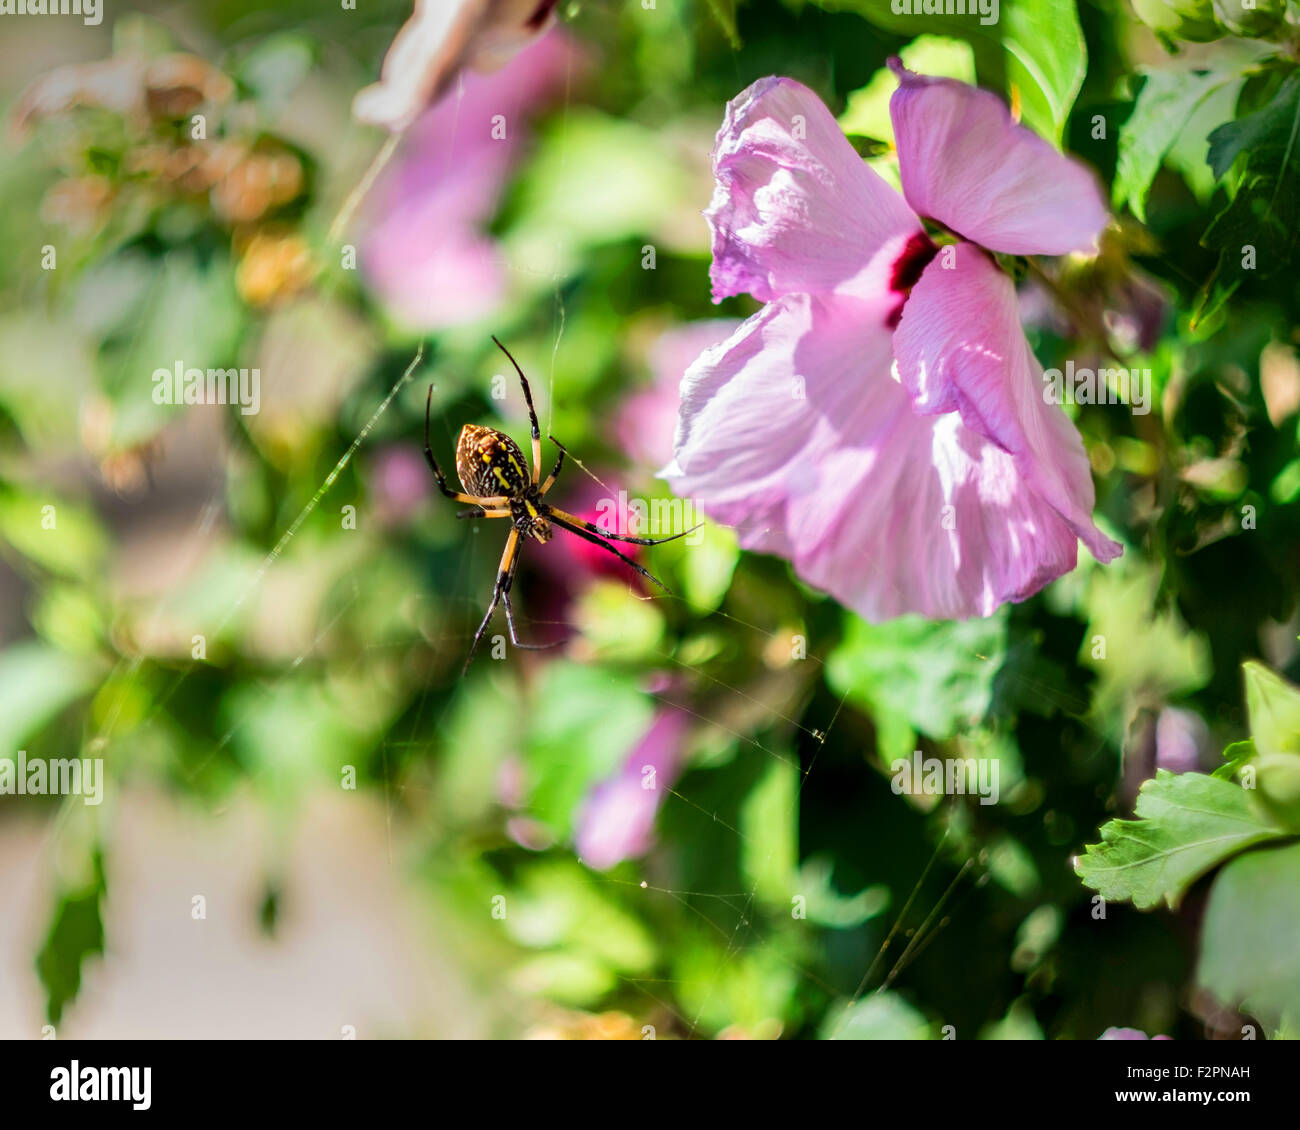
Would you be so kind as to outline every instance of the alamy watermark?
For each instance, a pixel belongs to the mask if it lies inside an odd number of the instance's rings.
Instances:
[[[0,0],[0,16],[9,15],[74,15],[81,16],[84,24],[88,26],[97,26],[103,21],[102,0]]]
[[[999,0],[891,0],[891,9],[894,15],[965,15],[978,16],[981,24],[986,26],[996,24],[999,17]]]
[[[102,802],[104,781],[103,762],[101,758],[39,759],[28,760],[26,751],[19,751],[16,759],[0,758],[0,795],[80,795],[86,805],[98,805]]]
[[[172,369],[160,368],[153,372],[153,402],[160,405],[207,404],[238,405],[243,415],[257,414],[260,407],[260,369],[212,369],[185,368],[182,361],[177,360]]]
[[[1049,404],[1127,404],[1135,416],[1149,413],[1151,405],[1151,369],[1145,369],[1076,367],[1070,359],[1064,371],[1054,368],[1046,369],[1043,374],[1045,402]]]
[[[911,759],[897,759],[891,763],[891,789],[897,795],[979,795],[981,805],[997,804],[999,797],[999,762],[997,758],[924,758],[921,751],[916,750]]]
[[[596,515],[594,522],[603,532],[646,537],[669,537],[698,525],[700,521],[692,501],[679,498],[656,498],[648,501],[638,498],[630,498],[626,490],[620,490],[616,498],[603,498],[595,505]],[[687,545],[699,545],[703,539],[702,529],[693,529],[682,541]],[[620,514],[624,519],[625,526],[619,527]]]

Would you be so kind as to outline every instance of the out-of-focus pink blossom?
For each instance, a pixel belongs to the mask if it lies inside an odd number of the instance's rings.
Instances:
[[[1145,1040],[1149,1038],[1143,1031],[1132,1028],[1111,1027],[1105,1030],[1099,1038],[1101,1040]],[[1166,1035],[1158,1035],[1150,1038],[1154,1040],[1171,1040],[1172,1038]]]
[[[575,467],[575,475],[581,475],[562,496],[561,508],[587,520],[611,533],[644,535],[646,531],[636,528],[636,516],[631,510],[631,496],[607,472],[599,471],[600,483],[584,474]],[[585,540],[561,531],[547,546],[545,553],[536,555],[540,565],[560,581],[588,580],[599,577],[615,577],[636,584],[640,582],[639,576],[618,558]],[[632,543],[617,543],[615,549],[636,561],[641,548]]]
[[[1166,706],[1157,717],[1155,734],[1156,754],[1156,766],[1176,773],[1187,772],[1196,770],[1209,743],[1209,730],[1203,719],[1194,711]]]
[[[739,320],[727,318],[706,320],[678,325],[662,333],[651,347],[649,358],[652,380],[650,384],[631,393],[621,404],[615,423],[615,433],[621,448],[631,460],[647,470],[657,471],[673,458],[673,442],[680,402],[680,385],[684,374],[705,349],[727,340],[740,324]]]
[[[360,267],[368,282],[396,318],[416,329],[435,329],[477,320],[494,310],[506,294],[507,274],[498,246],[483,230],[495,212],[510,169],[528,135],[528,122],[564,84],[574,54],[571,45],[558,32],[546,35],[522,52],[511,66],[490,75],[470,75],[409,129],[395,158],[367,199],[367,227],[360,245]]]
[[[354,102],[354,114],[359,120],[397,132],[405,129],[447,90],[465,67],[488,71],[502,65],[550,26],[557,0],[416,0],[413,15],[396,35],[383,63],[381,82],[361,90]]]
[[[662,800],[680,772],[683,740],[688,726],[688,714],[673,708],[665,708],[658,713],[644,736],[628,756],[618,774],[594,786],[578,813],[575,846],[578,857],[592,869],[605,870],[624,860],[642,855],[652,847],[654,821]]]
[[[527,771],[522,759],[518,755],[512,754],[504,759],[499,768],[497,779],[497,794],[503,806],[512,809],[518,809],[523,805],[527,791]]]
[[[423,458],[413,447],[394,445],[380,449],[373,461],[370,479],[380,520],[386,523],[397,523],[407,520],[430,493],[433,482]]]
[[[663,472],[677,491],[737,530],[741,546],[785,556],[803,576],[870,620],[914,612],[953,619],[989,614],[1004,602],[1024,599],[1075,566],[1079,539],[1104,563],[1122,551],[1091,522],[1094,490],[1080,435],[1059,407],[1044,401],[1040,367],[1021,328],[1014,285],[987,251],[1051,255],[1093,249],[1108,216],[1094,177],[1012,120],[997,96],[962,83],[914,75],[892,60],[901,83],[891,102],[904,197],[861,162],[828,110],[810,90],[787,78],[761,79],[730,104],[714,150],[715,195],[706,214],[713,231],[712,277],[715,300],[746,291],[767,304],[724,342],[706,350],[685,375],[674,461]],[[957,241],[941,249],[926,235],[921,215],[947,228]]]

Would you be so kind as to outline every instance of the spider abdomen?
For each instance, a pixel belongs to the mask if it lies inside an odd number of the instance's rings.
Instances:
[[[521,497],[533,485],[526,459],[518,444],[504,433],[485,426],[467,424],[463,428],[458,441],[456,459],[458,476],[465,492],[472,495]]]

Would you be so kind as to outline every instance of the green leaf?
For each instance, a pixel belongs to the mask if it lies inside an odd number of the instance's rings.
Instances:
[[[739,551],[734,530],[709,522],[702,529],[680,541],[684,548],[675,567],[681,577],[685,597],[697,614],[713,611],[720,605],[728,590],[739,558]]]
[[[1256,749],[1250,738],[1243,741],[1232,743],[1226,747],[1223,752],[1225,763],[1214,770],[1212,776],[1219,779],[1230,780],[1236,775],[1239,769],[1256,756]]]
[[[24,741],[67,705],[90,691],[95,679],[96,664],[36,642],[25,641],[0,652],[0,755],[11,757]]]
[[[1114,186],[1114,205],[1119,208],[1127,201],[1136,217],[1145,223],[1145,203],[1148,191],[1166,155],[1197,108],[1212,93],[1231,80],[1232,76],[1205,71],[1143,69],[1147,79],[1137,98],[1132,115],[1121,128],[1118,143],[1118,161]]]
[[[827,659],[827,679],[833,689],[866,707],[876,719],[881,756],[886,763],[912,753],[913,730],[943,741],[961,729],[979,722],[989,709],[995,677],[1005,657],[1005,609],[989,618],[955,622],[931,622],[913,615],[874,625],[850,615],[844,639]]]
[[[80,989],[82,966],[87,957],[103,954],[104,933],[101,915],[101,903],[106,890],[102,856],[97,852],[94,857],[94,878],[86,887],[64,893],[59,901],[46,939],[36,958],[36,969],[47,996],[47,1015],[52,1024],[59,1025],[65,1008],[77,995]]]
[[[1207,204],[1214,192],[1216,179],[1206,160],[1210,134],[1222,124],[1234,117],[1238,101],[1245,79],[1239,74],[1214,90],[1200,102],[1182,129],[1173,145],[1165,154],[1164,163],[1179,174],[1200,203]]]
[[[1198,773],[1175,774],[1159,769],[1155,778],[1144,782],[1137,801],[1137,820],[1112,820],[1101,828],[1102,843],[1087,846],[1083,856],[1075,860],[1075,870],[1084,883],[1111,901],[1131,901],[1138,909],[1148,909],[1163,901],[1174,909],[1190,885],[1207,871],[1247,847],[1286,834],[1252,812],[1246,791],[1235,784]]]
[[[910,37],[930,34],[967,40],[974,49],[982,83],[1015,93],[1020,102],[1022,121],[1059,146],[1065,125],[1084,78],[1087,64],[1086,44],[1074,0],[1022,0],[1001,4],[997,23],[982,23],[980,15],[896,14],[887,0],[816,0],[824,9],[855,11],[879,28]]]
[[[42,489],[0,485],[0,539],[44,569],[63,576],[90,579],[100,575],[107,539],[94,511]]]
[[[817,854],[807,859],[799,869],[797,889],[805,895],[808,920],[822,926],[834,929],[852,929],[884,912],[889,906],[890,896],[888,887],[883,884],[873,884],[852,895],[841,895],[833,882],[834,859],[828,854]]]
[[[1246,853],[1225,866],[1212,887],[1203,924],[1196,982],[1225,1004],[1238,1007],[1277,1029],[1300,1027],[1300,963],[1296,959],[1296,940],[1300,935],[1300,842]]]
[[[640,597],[624,579],[601,579],[587,587],[578,599],[573,614],[573,620],[592,656],[601,661],[628,663],[651,661],[659,648],[664,628],[663,616],[655,601]]]
[[[797,826],[799,767],[797,762],[786,758],[772,758],[740,807],[741,869],[746,884],[763,904],[789,909],[798,857]]]
[[[1193,693],[1207,683],[1212,669],[1209,644],[1203,635],[1190,631],[1173,607],[1161,608],[1158,602],[1159,575],[1155,567],[1132,565],[1095,571],[1091,574],[1088,595],[1089,626],[1081,642],[1080,661],[1097,672],[1098,680],[1093,696],[1092,711],[1101,726],[1118,741],[1122,739],[1126,707],[1136,687],[1171,699]]]
[[[651,701],[637,686],[632,675],[616,674],[606,669],[557,660],[546,665],[539,680],[525,755],[533,786],[527,804],[530,814],[547,825],[559,837],[567,836],[579,805],[591,786],[613,773],[649,727],[653,712]]]
[[[1244,154],[1258,159],[1260,149],[1267,146],[1275,146],[1281,141],[1285,150],[1291,148],[1288,143],[1295,129],[1297,97],[1300,93],[1300,76],[1290,75],[1268,105],[1255,112],[1226,123],[1211,134],[1207,160],[1217,180],[1222,179],[1237,159]]]
[[[1290,74],[1266,107],[1221,126],[1210,135],[1208,162],[1217,179],[1221,179],[1240,161],[1240,172],[1231,202],[1212,222],[1200,240],[1203,246],[1220,252],[1218,266],[1203,287],[1195,322],[1202,321],[1220,307],[1248,277],[1268,278],[1290,263],[1300,238],[1300,74]]]

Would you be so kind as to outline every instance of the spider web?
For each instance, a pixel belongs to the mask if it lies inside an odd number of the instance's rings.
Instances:
[[[648,898],[669,900],[680,906],[723,942],[722,957],[697,1008],[684,1011],[674,993],[678,980],[618,975],[621,985],[675,1018],[684,1037],[708,1034],[702,1018],[731,963],[748,950],[768,949],[800,979],[836,1001],[850,1005],[868,994],[890,989],[960,911],[962,897],[988,878],[979,859],[967,858],[938,892],[929,881],[947,846],[945,833],[901,908],[886,911],[891,926],[850,996],[818,972],[790,960],[781,944],[766,934],[757,909],[758,881],[740,890],[690,889],[590,872],[590,885],[640,888]],[[796,829],[801,798],[829,737],[835,732],[847,703],[847,691],[815,726],[756,699],[743,688],[661,650],[659,661],[710,687],[713,694],[688,706],[659,691],[650,694],[662,708],[686,712],[694,723],[707,723],[727,731],[738,741],[740,757],[778,760],[798,766],[798,782],[793,801]],[[263,585],[399,395],[421,373],[423,345],[350,442],[210,632],[215,637]],[[436,760],[441,750],[424,735],[439,732],[467,684],[464,680],[429,720],[431,688],[419,690],[401,733],[390,729],[379,742],[390,866],[396,807],[409,783],[393,779],[390,754],[418,746]],[[480,546],[480,523],[468,523],[456,567],[442,591],[423,595],[445,607],[461,606],[470,616],[484,608],[484,587],[497,553]],[[344,614],[360,600],[365,579],[354,575],[309,644],[261,687],[272,696],[326,643]],[[749,728],[759,733],[778,726],[793,734],[810,752],[808,758],[792,757],[748,733],[726,726],[724,704],[737,698],[765,712],[770,725]],[[658,820],[671,805],[714,825],[743,845],[751,842],[742,829],[723,819],[711,802],[697,800],[688,765],[680,779],[668,787]],[[555,412],[555,380],[568,317],[564,288],[568,278],[553,275],[554,315],[544,435]],[[718,610],[709,613],[752,644],[756,653],[780,633]],[[191,536],[199,547],[222,510],[224,482],[214,481],[211,497],[198,513]],[[246,720],[247,714],[234,717],[206,757],[189,770],[192,777],[228,746]],[[179,671],[152,705],[151,717],[163,711],[191,674]],[[438,635],[435,646],[463,655],[470,637],[458,632]],[[102,739],[112,732],[124,704],[121,698],[109,705],[95,738]],[[135,672],[148,657],[141,655],[121,659],[117,672]],[[352,662],[364,665],[377,644],[363,646]],[[562,145],[570,95],[566,87],[560,122]],[[442,412],[434,412],[450,442],[453,425]],[[575,468],[599,481],[577,454],[572,459]],[[682,598],[653,594],[644,599],[675,601]],[[805,661],[823,667],[823,659],[810,654]],[[176,554],[188,553],[185,542],[175,545]],[[812,686],[826,682],[819,672]],[[850,1013],[846,1007],[837,1032]],[[872,772],[863,761],[862,774]]]

